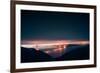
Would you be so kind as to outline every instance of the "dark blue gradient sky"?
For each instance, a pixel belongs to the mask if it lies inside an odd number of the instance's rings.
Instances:
[[[71,13],[65,12],[57,12],[41,11],[35,11],[25,10],[21,10],[21,40],[89,40],[89,14],[87,13],[73,13],[69,12]]]

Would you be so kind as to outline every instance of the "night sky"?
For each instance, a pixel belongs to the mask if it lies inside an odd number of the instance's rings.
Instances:
[[[66,12],[59,12],[43,11],[37,11],[25,10],[21,10],[21,40],[89,40],[89,14],[87,13],[74,13],[68,12],[70,13]]]

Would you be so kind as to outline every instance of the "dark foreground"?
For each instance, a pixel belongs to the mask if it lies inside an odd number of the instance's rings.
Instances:
[[[55,61],[63,61],[67,60],[65,61],[70,60],[85,60],[89,59],[89,45],[86,45],[82,46],[78,45],[77,47],[74,45],[69,45],[62,56],[55,58],[46,53],[42,51],[38,51],[33,48],[25,48],[21,47],[21,62],[24,63],[28,62],[26,63],[31,62],[40,62]]]

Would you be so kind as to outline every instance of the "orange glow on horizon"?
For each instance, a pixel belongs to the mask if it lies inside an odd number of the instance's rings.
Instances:
[[[44,40],[42,41],[22,41],[21,47],[32,48],[36,48],[38,50],[42,48],[57,48],[61,49],[66,47],[70,44],[84,45],[89,44],[89,41],[75,40],[70,41],[72,40],[63,40],[59,41],[61,40],[54,41],[50,41]]]
[[[67,50],[68,45],[72,44],[79,45],[85,45],[89,44],[89,41],[77,40],[63,40],[59,41],[61,40],[53,41],[49,41],[46,40],[42,41],[23,41],[25,42],[22,41],[21,47],[29,48],[34,49],[38,51],[40,50],[52,56],[52,57],[56,57],[61,56],[64,52],[66,48]],[[57,53],[57,55],[53,55],[56,54]]]

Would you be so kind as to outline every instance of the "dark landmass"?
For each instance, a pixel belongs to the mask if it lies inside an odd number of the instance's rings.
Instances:
[[[21,51],[21,62],[38,62],[47,61],[51,61],[53,58],[47,54],[41,51],[38,51],[33,48],[23,48],[22,46]]]
[[[89,45],[82,46],[74,45],[69,45],[66,51],[65,50],[65,54],[64,54],[60,57],[56,59],[60,60],[82,60],[89,59]],[[70,46],[71,46],[71,47],[70,48]]]
[[[65,61],[70,60],[85,60],[89,59],[89,45],[82,45],[84,46],[76,45],[71,45],[67,46],[67,47],[64,52],[63,55],[57,58],[54,58],[48,54],[44,53],[46,52],[35,50],[35,48],[27,48],[21,47],[21,61],[22,63],[31,62],[40,62],[55,61],[63,61],[67,60]]]

